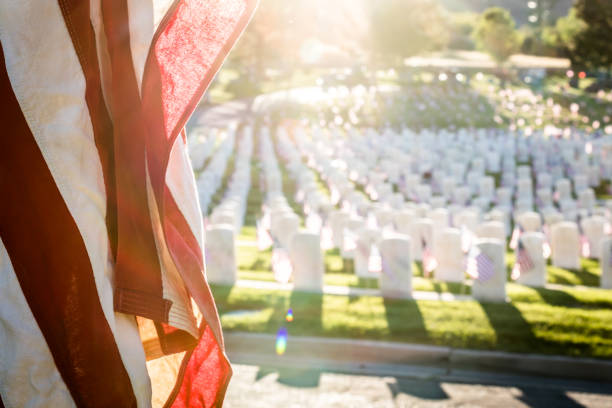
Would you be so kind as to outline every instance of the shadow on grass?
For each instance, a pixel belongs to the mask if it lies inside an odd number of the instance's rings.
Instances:
[[[513,351],[520,349],[524,350],[528,349],[534,352],[541,351],[544,344],[536,338],[530,325],[524,318],[521,312],[511,303],[488,303],[484,302],[480,304],[488,319],[491,326],[495,332],[497,340],[497,348]]]
[[[399,394],[408,394],[421,399],[432,400],[444,400],[449,398],[448,394],[442,389],[439,381],[427,381],[397,377],[396,377],[394,382],[386,383],[392,395],[393,399],[396,399]]]
[[[394,340],[408,339],[412,342],[425,344],[429,343],[429,336],[424,323],[424,319],[417,304],[414,300],[397,299],[383,298],[383,301],[387,323],[390,333],[390,337]]]
[[[264,270],[268,269],[268,263],[265,259],[259,258],[258,258],[249,266],[249,270],[257,271],[258,270]]]
[[[532,289],[536,291],[544,302],[551,305],[561,306],[578,307],[583,305],[575,297],[568,293],[563,291],[544,289],[546,288],[533,287]]]
[[[580,269],[565,269],[553,266],[549,263],[547,267],[548,282],[553,283],[569,285],[578,285],[599,287],[600,283],[600,275],[601,267],[598,261],[593,259],[588,259],[582,258],[580,262]]]

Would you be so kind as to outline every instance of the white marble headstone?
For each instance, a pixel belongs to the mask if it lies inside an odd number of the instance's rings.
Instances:
[[[223,224],[218,224],[210,227],[206,230],[205,249],[205,259],[207,280],[212,283],[228,285],[232,285],[236,282],[237,276],[235,252],[234,239],[234,232],[233,225]]]
[[[412,262],[410,254],[411,248],[410,237],[397,234],[389,238],[385,238],[380,242],[379,246],[382,262],[382,269],[379,280],[381,290],[383,297],[402,298],[410,298],[412,290]]]
[[[320,239],[319,234],[310,232],[300,231],[292,235],[289,247],[289,253],[293,268],[293,274],[294,286],[296,290],[311,291],[322,291],[323,286],[324,268],[323,256],[320,247]]]
[[[506,302],[506,278],[505,255],[505,246],[503,241],[492,239],[479,239],[475,245],[479,251],[486,255],[493,265],[493,276],[486,280],[475,279],[472,286],[472,296],[479,301],[490,302]]]

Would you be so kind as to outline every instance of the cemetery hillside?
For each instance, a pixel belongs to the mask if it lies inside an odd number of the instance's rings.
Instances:
[[[311,357],[363,362],[350,344],[372,347],[367,362],[376,363],[377,347],[435,346],[432,350],[468,350],[483,358],[499,351],[509,359],[546,358],[567,358],[565,369],[555,373],[542,362],[536,371],[544,376],[583,377],[571,364],[602,364],[588,378],[609,379],[612,345],[612,48],[598,39],[605,32],[611,39],[612,6],[602,0],[499,2],[487,9],[479,1],[453,2],[438,1],[316,2],[317,7],[272,0],[262,0],[257,14],[187,125],[187,137],[205,229],[206,271],[232,357],[264,353],[273,364],[292,365],[307,341],[315,341]],[[298,8],[308,17],[309,24],[291,15]],[[324,347],[344,343],[336,357]],[[336,12],[344,12],[342,21],[333,20]],[[386,363],[411,363],[390,358]],[[249,339],[263,342],[258,349]]]

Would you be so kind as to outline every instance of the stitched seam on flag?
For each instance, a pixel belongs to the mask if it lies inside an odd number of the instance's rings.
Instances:
[[[118,219],[119,235],[115,279],[118,286],[133,288],[145,286],[152,297],[158,297],[160,303],[164,303],[161,274],[152,223],[148,211],[143,215],[142,210],[148,210],[146,190],[144,146],[147,132],[142,115],[141,103],[131,57],[127,13],[127,4],[125,0],[102,0],[102,18],[109,52],[112,78],[111,97],[115,122],[115,133],[122,136],[116,139],[115,152],[124,152],[116,157],[116,163],[121,164],[117,176]],[[116,311],[135,315],[132,309],[116,309]],[[139,313],[149,305],[144,303],[138,306]],[[157,321],[161,316],[141,315]],[[120,292],[116,290],[116,296],[121,296]],[[134,147],[134,142],[142,142]],[[128,100],[133,105],[127,106]],[[159,313],[153,309],[151,313]]]
[[[190,299],[183,282],[169,252],[162,229],[162,225],[157,211],[157,207],[154,202],[154,198],[150,183],[148,170],[145,166],[146,178],[147,197],[149,204],[149,211],[154,231],[154,235],[160,267],[162,282],[163,298],[168,299],[172,301],[172,305],[169,309],[169,313],[165,322],[184,330],[191,334],[194,338],[198,337],[197,325],[193,316]]]

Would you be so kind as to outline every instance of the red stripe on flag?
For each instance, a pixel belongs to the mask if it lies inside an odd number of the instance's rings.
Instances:
[[[187,353],[183,361],[176,384],[165,406],[175,408],[196,408],[221,407],[232,372],[229,364],[221,348],[216,341],[210,328],[206,326],[195,349]]]
[[[118,223],[118,238],[115,274],[115,310],[125,313],[138,315],[159,322],[167,322],[170,302],[163,299],[163,291],[159,261],[149,209],[146,182],[145,147],[147,139],[147,128],[142,117],[140,97],[131,54],[128,15],[126,0],[102,0],[102,13],[112,72],[111,105],[114,127]]]
[[[195,350],[186,355],[183,363],[185,368],[179,375],[175,391],[169,403],[176,397],[175,406],[220,406],[231,374],[231,369],[223,351],[223,342],[220,324],[212,295],[204,277],[202,250],[167,187],[165,177],[171,150],[178,135],[228,53],[248,22],[255,8],[256,1],[251,0],[186,0],[175,2],[160,25],[153,39],[143,78],[142,93],[143,110],[150,138],[147,142],[148,169],[163,225],[168,248],[191,295],[199,306],[204,318],[204,331]]]
[[[216,1],[198,0],[177,0],[167,14],[155,33],[143,76],[142,87],[143,110],[150,133],[150,139],[147,144],[148,164],[156,197],[161,208],[164,204],[163,200],[166,170],[172,147],[177,136],[184,126],[233,45],[243,31],[255,9],[256,0],[220,0]],[[163,214],[162,207],[159,214]]]
[[[22,112],[11,85],[6,69],[3,51],[0,45],[0,94],[4,97],[0,117],[6,136],[0,139],[0,235],[9,255],[26,300],[44,336],[57,368],[77,405],[94,407],[137,406],[130,380],[123,364],[114,338],[100,304],[89,257],[79,230],[62,197]]]

